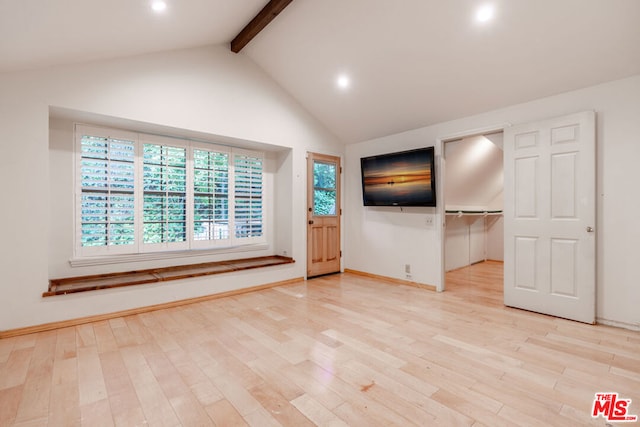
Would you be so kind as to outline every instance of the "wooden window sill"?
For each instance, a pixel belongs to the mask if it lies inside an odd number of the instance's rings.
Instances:
[[[72,293],[160,282],[218,274],[264,267],[287,264],[296,262],[291,258],[280,256],[265,256],[252,258],[167,267],[135,271],[54,279],[49,280],[49,290],[43,293],[43,297]]]

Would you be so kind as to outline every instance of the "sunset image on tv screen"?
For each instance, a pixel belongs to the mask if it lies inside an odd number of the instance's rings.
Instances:
[[[363,186],[363,193],[366,205],[376,205],[425,206],[432,205],[434,201],[432,174],[433,150],[416,150],[408,152],[398,153],[390,155],[377,156],[361,159]]]

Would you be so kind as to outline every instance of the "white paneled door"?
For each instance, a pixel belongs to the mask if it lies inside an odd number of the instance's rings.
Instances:
[[[588,323],[595,323],[595,112],[585,112],[506,128],[504,132],[504,156],[505,188],[504,220],[505,224],[504,293],[505,305]]]

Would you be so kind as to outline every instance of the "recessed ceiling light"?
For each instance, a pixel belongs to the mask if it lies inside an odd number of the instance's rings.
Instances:
[[[476,14],[476,21],[483,23],[491,20],[494,16],[494,6],[490,4],[486,4],[477,9]]]
[[[337,86],[341,89],[345,90],[346,89],[350,86],[350,80],[348,76],[344,74],[340,75],[339,75],[336,81]]]
[[[166,11],[167,6],[166,2],[162,0],[153,0],[151,4],[151,8],[156,12],[163,12],[165,9]]]

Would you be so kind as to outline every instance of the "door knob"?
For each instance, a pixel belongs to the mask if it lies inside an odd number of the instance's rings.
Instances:
[[[314,221],[313,220],[309,220],[308,223],[310,225],[314,224]]]
[[[586,231],[590,233],[594,232],[594,231],[593,227],[589,226],[587,226],[586,229]]]

